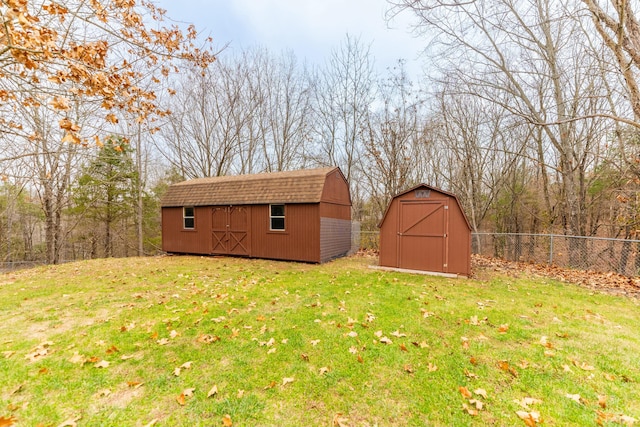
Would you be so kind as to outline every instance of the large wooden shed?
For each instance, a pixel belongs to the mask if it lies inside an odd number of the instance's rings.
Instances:
[[[349,252],[351,244],[351,202],[348,183],[338,167],[282,172],[194,179],[171,185],[162,200],[162,246],[164,251],[171,253],[230,255],[320,263],[345,255]]]
[[[452,194],[425,184],[421,184],[393,197],[380,224],[380,266],[466,276],[470,276],[471,236],[471,228],[456,196]]]

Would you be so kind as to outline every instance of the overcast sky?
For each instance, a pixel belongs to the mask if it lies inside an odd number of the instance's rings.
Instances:
[[[309,63],[322,64],[332,50],[344,40],[347,33],[360,39],[363,44],[370,44],[377,70],[382,72],[388,67],[392,67],[399,58],[405,59],[411,75],[415,77],[419,75],[423,61],[418,57],[426,42],[411,36],[409,26],[411,15],[398,16],[391,22],[385,22],[385,13],[389,4],[384,0],[158,0],[158,4],[166,10],[169,17],[177,21],[194,23],[200,31],[213,37],[218,46],[228,43],[231,52],[259,44],[277,53],[287,49],[293,50],[301,62],[305,58]]]

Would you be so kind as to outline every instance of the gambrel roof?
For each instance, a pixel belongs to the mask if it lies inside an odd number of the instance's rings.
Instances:
[[[322,197],[326,176],[339,168],[333,167],[270,173],[200,178],[190,180],[171,185],[161,201],[161,207],[198,206],[233,205],[283,203],[319,203]]]

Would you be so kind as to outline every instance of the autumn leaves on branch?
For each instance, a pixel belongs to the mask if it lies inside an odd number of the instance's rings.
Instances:
[[[158,91],[164,89],[170,94],[175,92],[164,84],[171,73],[178,72],[181,65],[187,64],[206,67],[215,60],[210,37],[200,46],[196,29],[191,25],[184,33],[177,25],[163,26],[165,11],[148,1],[124,0],[63,0],[59,2],[16,0],[0,0],[0,103],[5,104],[0,122],[0,131],[35,140],[44,137],[35,133],[26,134],[17,105],[49,109],[60,116],[59,125],[64,132],[63,141],[86,145],[92,136],[99,143],[97,136],[84,132],[72,116],[72,111],[80,104],[103,110],[105,124],[116,124],[124,115],[135,124],[146,126],[150,131],[154,131],[153,122],[169,113],[158,105]]]

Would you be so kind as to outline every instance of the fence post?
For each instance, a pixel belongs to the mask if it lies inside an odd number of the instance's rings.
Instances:
[[[550,240],[549,259],[549,265],[552,265],[553,263],[553,234],[551,234],[550,236]]]

